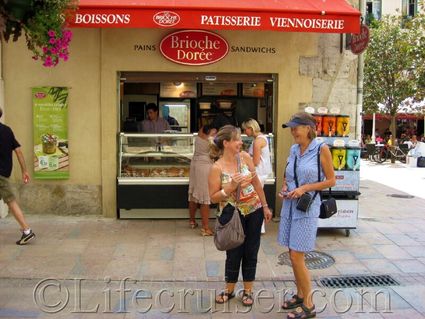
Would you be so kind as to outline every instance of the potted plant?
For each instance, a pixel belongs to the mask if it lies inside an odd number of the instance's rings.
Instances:
[[[0,33],[7,42],[12,35],[15,42],[24,31],[28,49],[32,51],[34,60],[40,60],[45,67],[52,67],[57,65],[62,58],[63,62],[68,60],[69,52],[68,48],[72,37],[72,32],[67,27],[66,21],[68,17],[77,6],[77,0],[12,0],[0,0]]]

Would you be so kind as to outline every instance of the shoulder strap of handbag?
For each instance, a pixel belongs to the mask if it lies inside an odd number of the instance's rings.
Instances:
[[[299,183],[298,180],[296,167],[297,163],[297,155],[295,155],[294,166],[294,176],[296,187],[297,188],[299,187]],[[315,199],[318,193],[318,191],[315,191],[315,193],[312,199],[312,201]]]
[[[318,176],[318,180],[320,183],[321,179],[321,172],[320,167],[321,169],[320,154],[322,146],[326,143],[323,143],[319,145],[317,157]],[[329,188],[329,197],[331,197],[331,188]],[[320,190],[319,192],[320,198],[322,198],[322,194]]]
[[[240,195],[241,187],[239,182],[236,192],[235,203],[235,209],[237,206],[237,204],[240,198]],[[241,171],[241,161],[240,154],[239,154],[236,156],[237,160],[237,172],[240,173]]]

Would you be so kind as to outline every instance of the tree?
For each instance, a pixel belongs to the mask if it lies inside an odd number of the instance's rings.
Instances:
[[[393,146],[396,134],[396,122],[395,118],[400,104],[403,100],[414,95],[417,90],[417,86],[414,70],[416,65],[414,57],[410,33],[411,29],[402,27],[402,17],[396,16],[385,16],[382,20],[377,23],[377,27],[371,29],[371,36],[369,45],[365,55],[364,84],[364,109],[366,113],[374,113],[378,112],[378,104],[380,104],[382,113],[391,114],[391,129]]]
[[[410,21],[409,26],[410,31],[409,34],[411,46],[411,51],[410,51],[414,64],[413,72],[415,77],[416,85],[415,100],[421,100],[425,99],[425,3],[423,0],[419,5],[420,10],[416,16]]]
[[[56,66],[60,59],[68,60],[68,48],[72,35],[71,31],[66,29],[66,19],[76,7],[76,0],[0,0],[0,38],[8,42],[11,37],[14,42],[18,40],[24,32],[28,49],[32,51],[34,60],[41,60],[46,67]]]

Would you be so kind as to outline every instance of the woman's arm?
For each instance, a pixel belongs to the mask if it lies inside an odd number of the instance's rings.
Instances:
[[[255,174],[251,182],[254,188],[260,199],[264,212],[264,217],[267,223],[271,218],[272,214],[268,206],[264,191],[260,181],[258,177],[255,172],[255,167],[253,162],[251,158],[248,153],[244,152],[241,152],[241,156],[243,157],[243,161],[248,165],[248,167],[252,174]]]
[[[260,164],[261,160],[261,152],[262,148],[266,146],[266,141],[262,138],[256,137],[253,143],[253,162],[255,166],[258,166]]]

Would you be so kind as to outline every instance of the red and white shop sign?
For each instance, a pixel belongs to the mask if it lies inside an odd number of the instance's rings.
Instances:
[[[226,40],[217,34],[208,31],[198,30],[185,30],[172,33],[163,38],[160,44],[160,50],[163,56],[169,60],[176,63],[186,65],[205,65],[214,63],[224,58],[227,54],[229,50],[229,46]]]
[[[361,29],[359,34],[352,34],[351,36],[351,40],[350,45],[352,53],[356,54],[360,54],[367,48],[369,41],[369,28],[365,25],[361,24]]]
[[[157,13],[153,16],[153,20],[158,26],[167,27],[171,27],[177,25],[180,21],[180,17],[177,13],[170,11],[162,11]]]

